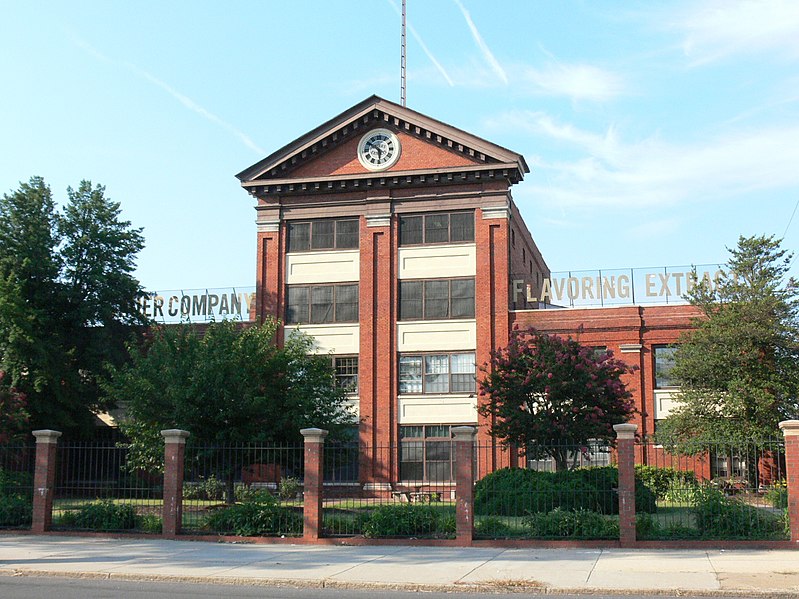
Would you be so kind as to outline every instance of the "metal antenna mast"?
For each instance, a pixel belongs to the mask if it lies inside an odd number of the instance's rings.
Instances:
[[[406,0],[402,0],[401,21],[401,92],[400,103],[403,107],[406,106]]]

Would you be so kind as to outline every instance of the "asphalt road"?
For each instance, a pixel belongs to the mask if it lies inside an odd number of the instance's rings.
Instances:
[[[151,599],[165,597],[170,599],[237,598],[258,597],[264,599],[407,599],[412,596],[417,597],[421,594],[426,599],[473,599],[486,594],[473,592],[451,593],[382,590],[370,589],[365,590],[307,587],[302,588],[266,586],[220,585],[173,582],[124,581],[101,579],[88,579],[59,577],[0,576],[0,596],[4,599],[41,599],[51,597],[62,599]],[[539,599],[578,599],[577,595],[526,593],[491,593],[492,599],[522,599],[529,597]],[[678,599],[663,595],[637,595],[623,594],[624,599]],[[590,594],[590,599],[619,599],[619,595],[602,595]],[[722,595],[730,599],[743,599],[746,595]]]

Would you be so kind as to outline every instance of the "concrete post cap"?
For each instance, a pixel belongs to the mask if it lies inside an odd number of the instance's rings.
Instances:
[[[476,428],[471,426],[459,426],[455,427],[451,427],[451,431],[455,441],[472,441],[476,434]]]
[[[620,424],[613,425],[613,428],[617,435],[617,439],[634,439],[638,426],[636,424],[628,423],[622,423]]]
[[[799,435],[799,420],[788,420],[779,422],[779,427],[783,432],[784,436]]]
[[[307,428],[299,430],[303,437],[306,442],[318,443],[322,443],[326,437],[329,433],[329,431],[323,429],[315,428]]]
[[[166,430],[159,431],[164,438],[166,443],[173,443],[184,444],[187,437],[191,434],[187,431],[179,429],[166,429]]]
[[[32,431],[33,436],[36,438],[36,443],[49,443],[53,444],[57,443],[59,437],[62,436],[62,432],[48,429],[42,429],[40,430]]]

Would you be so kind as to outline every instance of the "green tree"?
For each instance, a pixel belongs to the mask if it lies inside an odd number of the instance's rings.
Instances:
[[[26,395],[33,428],[56,428],[67,432],[90,434],[93,430],[92,412],[103,407],[96,381],[106,361],[117,363],[124,357],[124,341],[139,321],[132,306],[140,287],[132,274],[133,260],[143,244],[140,232],[119,219],[119,205],[104,198],[104,188],[83,181],[77,191],[68,190],[68,201],[63,215],[57,214],[50,189],[41,177],[34,177],[14,191],[4,195],[0,201],[0,366],[7,374],[10,384]]]
[[[159,430],[175,428],[191,431],[190,443],[205,448],[221,469],[216,474],[228,480],[228,501],[233,502],[232,483],[234,473],[240,470],[246,454],[222,450],[225,445],[259,443],[302,443],[300,428],[313,426],[328,428],[334,436],[353,420],[347,409],[343,390],[336,388],[334,374],[329,356],[311,354],[313,340],[306,335],[293,334],[282,347],[274,343],[279,327],[276,321],[269,320],[262,324],[243,329],[231,320],[210,324],[202,335],[191,325],[178,325],[154,328],[145,350],[131,348],[130,362],[113,371],[104,386],[109,396],[125,406],[127,417],[121,426],[131,441],[132,463],[151,471],[162,463],[163,445]]]
[[[597,353],[593,348],[582,346],[576,340],[530,331],[513,331],[508,347],[495,353],[484,377],[480,382],[480,396],[488,396],[478,409],[481,415],[490,418],[492,435],[504,443],[518,446],[531,458],[552,457],[558,470],[567,470],[570,456],[593,440],[603,440],[613,444],[615,437],[612,425],[628,421],[634,412],[631,396],[621,378],[634,370],[608,352]]]
[[[720,445],[740,446],[774,437],[778,432],[778,421],[799,417],[799,307],[797,282],[788,276],[792,256],[772,236],[739,237],[738,246],[729,250],[731,255],[722,275],[716,282],[705,280],[694,286],[687,297],[703,316],[695,321],[695,329],[683,336],[675,352],[675,364],[671,374],[681,384],[679,405],[658,428],[658,440],[674,446],[681,452],[698,453]]]
[[[29,419],[29,415],[26,410],[26,399],[25,395],[13,387],[6,385],[4,381],[6,377],[4,372],[0,370],[0,444],[8,443],[24,435]]]

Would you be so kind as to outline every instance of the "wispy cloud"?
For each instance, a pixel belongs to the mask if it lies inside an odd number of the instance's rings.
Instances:
[[[680,32],[682,36],[682,49],[695,65],[700,65],[743,53],[759,53],[765,51],[775,51],[791,59],[799,59],[799,2],[792,0],[713,0],[689,3],[684,11],[669,15],[664,19],[668,26]]]
[[[795,142],[799,134],[799,125],[741,129],[695,143],[671,144],[656,136],[625,143],[613,128],[597,133],[560,123],[544,114],[536,112],[516,112],[493,120],[489,125],[521,131],[562,142],[574,155],[573,159],[557,161],[539,161],[537,171],[546,174],[546,183],[525,186],[525,193],[545,197],[550,201],[572,206],[610,206],[631,207],[664,206],[717,200],[723,197],[764,189],[778,189],[799,184],[799,146]]]
[[[450,87],[454,87],[455,84],[447,71],[441,64],[429,49],[415,29],[406,15],[406,24],[409,31],[424,53],[434,66],[437,71],[444,79]],[[387,0],[389,4],[393,7],[397,14],[401,16],[401,11],[400,9],[394,0]]]
[[[626,91],[624,81],[618,74],[588,64],[564,64],[556,62],[552,62],[543,68],[536,68],[528,66],[523,66],[518,69],[519,77],[519,83],[534,93],[558,96],[565,96],[575,100],[582,100],[605,101],[617,97]]]
[[[478,30],[469,13],[463,5],[460,0],[453,0],[461,11],[465,19],[473,37],[479,48],[484,58],[491,68],[494,73],[504,84],[508,84],[508,77],[505,71],[486,43]]]
[[[187,96],[181,93],[163,81],[132,63],[120,63],[108,57],[74,32],[68,30],[67,33],[74,44],[95,58],[108,64],[123,66],[152,84],[162,89],[186,108],[205,119],[227,131],[239,139],[244,145],[260,155],[268,153],[254,143],[252,139],[234,126],[209,111]]]

